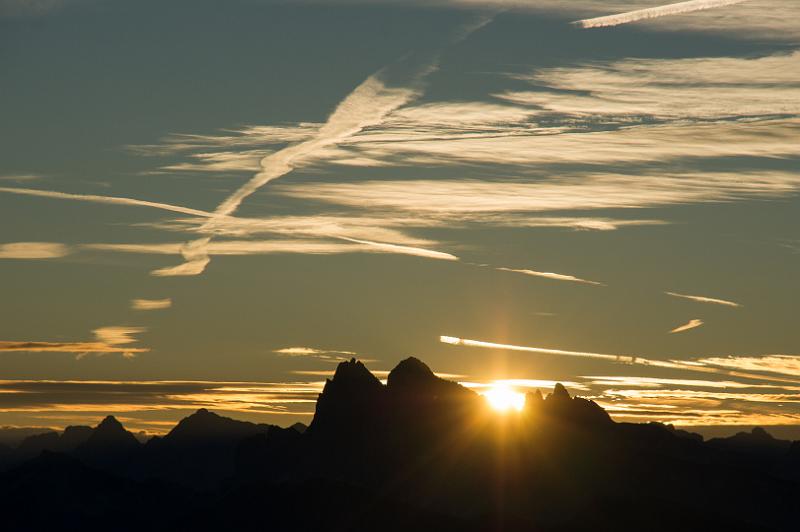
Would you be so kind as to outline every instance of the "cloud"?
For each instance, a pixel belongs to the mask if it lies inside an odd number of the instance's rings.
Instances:
[[[272,351],[279,355],[291,357],[311,358],[336,363],[347,360],[358,355],[357,353],[349,351],[333,350],[329,350],[307,347],[287,347]]]
[[[68,255],[72,252],[67,245],[59,243],[41,242],[19,242],[15,243],[0,244],[0,259],[47,259],[60,258]]]
[[[537,115],[549,114],[554,118],[573,117],[580,120],[624,124],[634,124],[657,120],[714,120],[749,117],[766,117],[800,114],[800,103],[796,98],[800,76],[800,51],[756,57],[707,57],[672,59],[641,59],[631,58],[608,63],[592,63],[574,66],[538,69],[530,74],[512,74],[511,79],[531,83],[531,90],[506,91],[495,95],[500,99],[535,111]]]
[[[508,216],[508,213],[635,208],[644,208],[676,204],[729,201],[749,197],[774,197],[800,190],[800,174],[791,171],[674,173],[652,171],[633,174],[594,171],[582,174],[573,170],[573,175],[566,173],[546,178],[533,177],[512,181],[447,179],[433,180],[379,180],[354,183],[313,182],[300,185],[276,185],[274,192],[284,196],[348,206],[393,209],[443,217],[469,215],[476,221],[480,221],[480,213],[505,213],[497,221],[498,225],[525,226],[528,220],[531,226],[552,224],[582,228],[591,227],[591,218],[583,225],[579,217],[571,220],[543,219]],[[660,222],[649,220],[632,220],[628,225],[646,225]],[[610,220],[609,224],[614,227],[625,225],[625,221]],[[601,220],[596,225],[605,226]]]
[[[235,256],[293,253],[310,254],[371,253],[385,253],[410,255],[442,260],[459,260],[456,256],[442,252],[423,248],[370,241],[345,237],[337,237],[343,242],[315,240],[291,240],[287,239],[263,240],[222,241],[209,243],[207,247],[200,247],[196,255],[187,250],[185,243],[126,244],[104,243],[83,244],[81,248],[90,250],[129,253],[165,255],[181,255],[192,259],[178,266],[155,271],[154,275],[178,275],[173,271],[179,268],[194,268],[197,262],[203,263],[197,267],[204,267],[208,257],[222,255]]]
[[[118,347],[100,342],[51,342],[29,341],[0,341],[0,352],[9,352],[13,351],[28,352],[50,352],[73,353],[79,354],[88,353],[96,353],[100,354],[113,353],[138,353],[150,351],[149,349],[143,348]]]
[[[665,294],[675,297],[682,298],[698,302],[716,304],[734,307],[740,307],[741,305],[737,303],[731,301],[703,296],[690,295],[671,292],[665,292]]]
[[[645,422],[656,421],[689,426],[706,425],[759,425],[797,424],[800,417],[800,356],[776,355],[744,357],[710,357],[693,360],[657,360],[634,356],[586,352],[503,344],[443,336],[440,341],[453,345],[595,359],[624,365],[659,368],[666,370],[726,376],[720,380],[619,375],[558,379],[559,382],[570,382],[569,387],[584,390],[581,395],[595,401],[608,411],[613,418],[619,421]],[[622,374],[630,370],[622,369]]]
[[[692,319],[687,323],[677,327],[669,331],[671,333],[678,333],[693,329],[701,326],[705,323],[700,319]]]
[[[219,412],[228,412],[251,416],[290,416],[303,418],[313,414],[313,406],[324,385],[323,381],[301,382],[205,381],[171,380],[129,381],[95,380],[0,380],[0,413],[7,417],[16,413],[25,413],[25,420],[57,419],[66,424],[87,424],[87,419],[99,419],[109,413],[127,414],[131,428],[140,427],[154,428],[159,432],[171,428],[178,420],[197,408],[211,408]],[[153,420],[161,420],[160,425]]]
[[[145,311],[166,309],[172,307],[172,301],[169,297],[164,299],[135,299],[131,300],[131,309],[136,310]]]
[[[436,138],[423,138],[413,131],[389,131],[356,137],[339,147],[326,149],[319,159],[331,164],[347,164],[357,157],[362,165],[411,167],[417,165],[440,166],[463,165],[498,165],[524,168],[533,165],[570,165],[601,164],[665,163],[674,161],[737,156],[766,157],[790,157],[796,155],[794,148],[800,126],[800,120],[793,118],[765,118],[760,120],[744,119],[737,122],[641,124],[619,126],[605,130],[587,126],[562,131],[532,130],[525,132],[507,132],[503,134],[474,134],[464,138],[444,135]]]
[[[708,380],[664,378],[635,376],[588,376],[583,378],[590,380],[590,384],[596,386],[619,386],[632,387],[661,388],[669,386],[697,387],[706,388],[731,388],[738,389],[761,388],[777,388],[788,390],[800,391],[800,387],[794,387],[747,383],[727,380],[717,381]]]
[[[96,329],[93,332],[99,341],[112,345],[119,345],[133,343],[137,341],[133,336],[147,330],[145,328],[137,327],[115,326],[109,326]]]
[[[800,355],[771,354],[773,355],[753,356],[742,356],[712,357],[702,358],[697,361],[700,364],[715,366],[736,370],[755,371],[774,373],[782,375],[800,377]]]
[[[312,159],[325,148],[339,144],[369,127],[380,125],[389,114],[422,95],[422,79],[438,69],[438,52],[433,57],[411,65],[412,71],[405,87],[390,87],[385,79],[389,73],[390,68],[385,68],[370,76],[341,101],[326,121],[318,128],[313,136],[267,155],[259,161],[260,171],[247,182],[232,193],[216,208],[212,216],[200,229],[213,232],[218,221],[234,214],[244,200],[267,184],[288,174],[305,161]],[[153,275],[196,275],[202,272],[209,261],[209,254],[203,251],[211,237],[197,240],[187,245],[191,251],[191,256],[185,257],[188,263],[172,268],[165,268],[154,271]],[[452,42],[459,42],[492,21],[492,16],[484,15],[458,29],[453,38]],[[369,245],[383,247],[395,245],[372,242],[363,242]],[[395,246],[398,250],[404,246]]]
[[[417,90],[406,88],[389,88],[382,79],[383,73],[379,72],[371,76],[357,87],[342,101],[313,137],[270,154],[259,161],[261,169],[256,175],[225,199],[216,209],[213,216],[202,226],[200,230],[213,230],[217,221],[234,214],[244,200],[268,183],[293,171],[297,164],[314,155],[322,148],[339,143],[367,127],[379,124],[387,114],[410,101],[419,94]],[[152,274],[157,275],[196,275],[203,272],[209,261],[208,253],[203,251],[211,239],[200,239],[186,245],[193,251],[185,265],[157,270]]]
[[[593,28],[613,26],[635,22],[642,20],[650,19],[687,13],[703,10],[732,5],[744,2],[746,0],[691,0],[650,8],[637,10],[613,15],[580,20],[573,23],[583,28]]]
[[[731,369],[723,367],[717,367],[707,361],[711,359],[689,360],[661,360],[646,358],[634,355],[597,353],[584,351],[574,351],[548,348],[496,343],[450,336],[440,336],[440,342],[451,345],[490,349],[518,351],[532,353],[602,360],[613,363],[633,366],[637,365],[684,371],[688,371],[724,375],[754,380],[766,381],[775,384],[800,384],[800,379],[787,376],[767,375],[751,371],[740,371],[736,366]]]
[[[543,272],[526,269],[516,269],[500,267],[497,267],[496,270],[510,272],[519,273],[532,276],[536,276],[556,280],[567,281],[587,284],[601,286],[606,286],[602,283],[583,279],[569,275],[547,272]]]
[[[552,389],[558,383],[559,383],[570,389],[581,390],[587,390],[587,387],[582,383],[578,382],[561,380],[531,379],[523,379],[518,378],[514,379],[495,379],[478,382],[460,381],[459,384],[471,389],[481,390],[490,388],[501,385],[519,389]]]
[[[114,326],[97,328],[93,332],[96,340],[88,342],[59,342],[37,341],[0,341],[0,352],[46,352],[75,353],[79,359],[89,354],[96,354],[100,355],[114,353],[120,353],[127,358],[133,358],[139,353],[149,352],[149,348],[133,347],[126,345],[137,341],[133,336],[147,330],[140,327]]]

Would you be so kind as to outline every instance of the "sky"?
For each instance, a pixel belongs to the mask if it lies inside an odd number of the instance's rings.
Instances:
[[[0,377],[0,425],[57,427],[94,423],[110,412],[135,429],[158,433],[200,406],[243,419],[286,425],[310,420],[318,393],[341,359],[360,358],[381,378],[404,357],[415,355],[444,376],[481,391],[499,379],[521,391],[564,383],[572,392],[596,400],[619,421],[657,421],[692,427],[800,425],[800,331],[797,327],[800,249],[800,4],[778,0],[701,0],[669,5],[650,0],[279,1],[275,0],[0,0]]]

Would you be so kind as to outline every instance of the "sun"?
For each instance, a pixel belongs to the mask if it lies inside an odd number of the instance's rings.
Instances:
[[[521,411],[525,403],[525,395],[516,391],[508,385],[501,383],[495,383],[486,391],[483,394],[491,408],[497,412],[504,413],[511,411]]]

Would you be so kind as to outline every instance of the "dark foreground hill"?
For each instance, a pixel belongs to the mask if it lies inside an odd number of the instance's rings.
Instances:
[[[616,424],[595,402],[571,396],[560,384],[548,396],[530,393],[520,414],[501,416],[490,413],[481,397],[458,384],[437,378],[425,364],[413,357],[398,364],[384,385],[356,360],[341,363],[320,395],[312,425],[286,428],[236,421],[202,410],[181,421],[169,434],[142,444],[111,416],[95,428],[77,428],[23,441],[19,448],[1,453],[6,469],[0,476],[3,530],[109,530],[230,531],[243,530],[486,531],[797,530],[800,523],[800,444],[776,440],[762,430],[704,442],[700,436],[659,424]]]

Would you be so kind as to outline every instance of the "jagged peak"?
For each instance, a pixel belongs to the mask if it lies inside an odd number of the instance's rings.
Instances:
[[[771,441],[776,440],[771,434],[761,427],[754,427],[751,431],[751,435],[758,439]]]
[[[180,421],[194,420],[215,419],[222,417],[217,414],[205,408],[200,408],[182,420]]]
[[[352,358],[348,361],[344,361],[338,364],[333,377],[330,381],[337,384],[342,383],[363,383],[376,384],[380,385],[380,380],[370,372],[363,363],[355,358]]]
[[[389,374],[387,380],[388,387],[411,385],[422,382],[428,382],[438,379],[430,368],[422,361],[412,356],[401,361]]]
[[[529,407],[541,404],[544,400],[541,390],[537,389],[533,392],[529,392],[526,394],[525,405]]]
[[[99,423],[95,429],[96,431],[105,432],[114,432],[125,431],[125,429],[121,422],[120,422],[112,415],[108,415]]]
[[[571,397],[568,391],[564,385],[560,383],[556,383],[553,391],[547,399],[564,400],[570,400]]]

